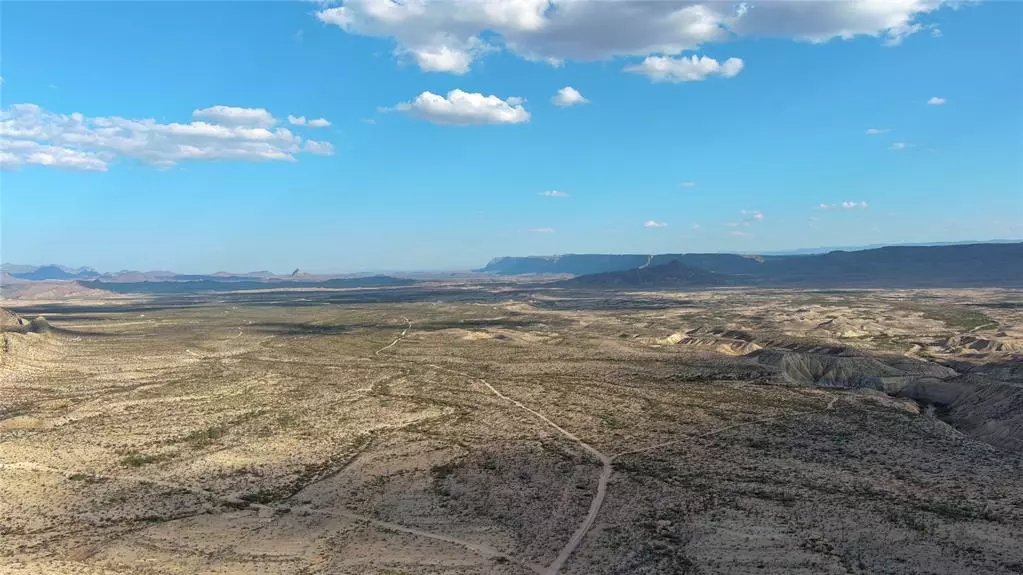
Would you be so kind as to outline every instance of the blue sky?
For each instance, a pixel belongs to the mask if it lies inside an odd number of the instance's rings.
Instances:
[[[601,2],[569,5],[545,0],[402,2],[361,0],[342,3],[197,2],[5,3],[0,18],[0,109],[0,254],[5,262],[87,265],[103,270],[172,269],[176,271],[458,269],[480,266],[493,256],[599,252],[766,251],[801,247],[1023,237],[1023,4],[996,2],[949,7],[938,0],[862,2],[778,2],[759,5]],[[586,101],[552,100],[568,86]]]

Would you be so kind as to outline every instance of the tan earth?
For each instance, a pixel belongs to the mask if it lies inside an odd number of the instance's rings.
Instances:
[[[696,573],[1019,573],[1023,568],[1023,292],[1006,290],[809,291],[724,289],[692,292],[617,293],[568,291],[523,284],[485,286],[449,283],[387,290],[315,290],[102,297],[6,300],[0,361],[0,573],[51,574],[235,573],[239,574]]]

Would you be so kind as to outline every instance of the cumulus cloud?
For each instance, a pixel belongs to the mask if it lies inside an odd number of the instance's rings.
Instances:
[[[272,128],[279,122],[265,110],[220,106],[194,110],[191,116],[202,120],[185,123],[160,123],[152,119],[131,119],[119,117],[87,117],[80,113],[64,114],[53,113],[33,104],[15,104],[0,110],[0,162],[5,169],[27,165],[36,165],[105,172],[111,163],[121,158],[136,160],[156,167],[167,168],[183,161],[208,160],[263,161],[295,161],[298,154],[307,153],[327,155],[334,152],[329,142],[305,141],[285,128]]]
[[[454,0],[433,1],[425,0],[327,0],[315,14],[322,21],[352,34],[395,39],[395,56],[413,60],[422,70],[463,74],[485,53],[503,49],[526,59],[557,65],[566,60],[606,60],[618,57],[677,56],[685,51],[737,37],[779,37],[815,43],[865,36],[880,38],[885,45],[898,45],[904,38],[925,28],[918,19],[953,0],[884,0],[741,3],[715,2],[645,2],[553,0],[506,0],[500,1]]]
[[[765,217],[762,211],[758,210],[741,210],[741,214],[744,216],[747,221],[764,221]]]
[[[679,183],[679,187],[682,188],[692,188],[697,186],[696,182],[692,181],[686,181]]]
[[[935,96],[935,97],[930,98],[927,102],[928,105],[942,105],[946,103],[946,101],[944,98]]]
[[[730,58],[723,63],[709,57],[695,55],[688,58],[684,56],[677,58],[658,56],[648,56],[641,63],[625,67],[625,71],[644,75],[656,82],[664,82],[679,83],[693,81],[701,81],[711,76],[730,78],[738,74],[743,68],[743,61],[738,58]]]
[[[865,131],[865,135],[879,135],[884,134],[889,132],[890,130],[886,128],[870,128]]]
[[[653,229],[664,228],[668,226],[668,224],[664,222],[660,222],[653,220],[647,220],[643,225],[643,227]]]
[[[822,203],[818,205],[818,209],[824,210],[845,209],[865,209],[869,207],[867,201],[852,201],[848,200],[840,203],[830,204]]]
[[[488,124],[515,124],[529,121],[530,115],[523,106],[524,99],[511,96],[505,100],[493,95],[485,96],[479,93],[470,93],[455,89],[442,96],[427,91],[420,94],[411,102],[400,103],[394,109],[426,120],[436,124],[462,126]]]
[[[546,197],[553,197],[562,198],[569,197],[569,194],[565,192],[556,190],[550,190],[548,191],[544,191],[539,193],[538,195]]]
[[[218,105],[206,108],[194,110],[192,114],[194,118],[202,119],[225,126],[253,126],[267,128],[274,125],[278,122],[266,109],[258,108],[246,108]]]
[[[580,92],[570,86],[566,86],[558,90],[556,95],[552,99],[552,103],[557,106],[566,107],[581,104],[590,103]]]
[[[303,116],[298,116],[288,115],[287,119],[290,125],[316,127],[328,127],[332,124],[324,118],[308,120]]]

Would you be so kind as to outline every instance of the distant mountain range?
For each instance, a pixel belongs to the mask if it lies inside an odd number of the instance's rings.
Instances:
[[[676,259],[660,265],[647,266],[621,271],[615,271],[584,275],[557,282],[553,285],[569,288],[619,288],[652,289],[666,287],[702,287],[727,285],[730,279],[726,276],[681,263]]]
[[[418,280],[380,275],[356,277],[310,280],[304,279],[287,279],[283,278],[251,279],[238,276],[194,276],[199,279],[132,282],[114,282],[98,280],[76,282],[83,287],[123,293],[194,293],[203,292],[316,287],[336,289],[345,288],[394,287],[419,284]]]
[[[650,256],[597,254],[544,257],[512,257],[494,259],[482,270],[497,274],[570,274],[582,276],[556,285],[571,287],[633,287],[640,288],[696,285],[693,281],[711,277],[696,275],[693,269],[716,274],[715,280],[730,285],[784,287],[1023,287],[1023,242],[916,247],[897,246],[857,251],[835,251],[824,254],[801,255],[668,254]],[[687,276],[678,279],[681,264]]]
[[[15,278],[34,281],[49,280],[60,280],[91,279],[101,276],[98,272],[91,268],[71,268],[54,264],[39,266],[35,266],[11,264],[4,264],[0,267],[1,271]]]
[[[496,258],[472,274],[501,275],[570,275],[579,277],[553,285],[565,287],[642,288],[729,285],[744,286],[791,287],[935,287],[1002,286],[1023,287],[1023,242],[993,242],[915,246],[891,246],[851,251],[838,250],[825,253],[744,255],[716,253],[704,254],[579,254]],[[412,284],[424,280],[472,276],[468,273],[375,275],[365,274],[310,275],[297,270],[285,276],[266,271],[240,273],[180,274],[168,271],[124,271],[102,274],[91,268],[73,268],[53,264],[40,266],[4,264],[0,267],[0,285],[39,281],[73,281],[85,287],[114,291],[153,292],[258,289],[277,287],[363,287]]]
[[[896,244],[875,244],[848,246],[839,246],[808,248],[801,248],[789,250],[771,251],[767,251],[757,252],[757,255],[811,255],[828,253],[834,251],[858,251],[888,247],[923,247],[986,244],[1019,243],[1019,240],[995,239],[996,240],[974,241],[938,242],[900,243]]]
[[[147,271],[125,270],[115,272],[101,273],[90,267],[74,268],[53,264],[39,266],[7,263],[0,265],[0,272],[13,279],[31,281],[64,280],[96,280],[107,283],[170,282],[174,281],[183,282],[207,281],[214,282],[267,281],[277,280],[286,281],[322,281],[341,278],[364,277],[371,274],[351,274],[313,275],[297,272],[287,275],[279,275],[269,271],[244,272],[242,273],[218,272],[211,274],[180,274],[175,272],[162,270]]]

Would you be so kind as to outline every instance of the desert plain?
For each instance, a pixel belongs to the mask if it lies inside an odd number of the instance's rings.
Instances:
[[[620,292],[558,289],[524,283],[458,281],[363,289],[307,289],[141,295],[82,293],[6,301],[0,364],[0,572],[30,574],[471,574],[1023,573],[1023,291],[1004,289],[918,290],[801,290],[729,288],[688,291]]]

